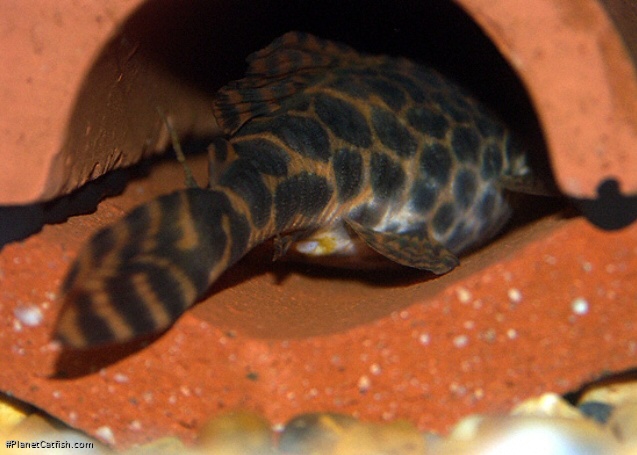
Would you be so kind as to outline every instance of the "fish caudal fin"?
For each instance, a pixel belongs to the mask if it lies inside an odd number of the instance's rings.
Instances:
[[[166,329],[209,288],[210,284],[225,270],[248,251],[251,231],[250,225],[244,216],[234,209],[228,196],[222,191],[191,188],[161,197],[137,208],[120,221],[96,234],[84,248],[68,275],[62,289],[64,304],[56,325],[55,336],[65,347],[84,348],[111,343],[121,343]]]

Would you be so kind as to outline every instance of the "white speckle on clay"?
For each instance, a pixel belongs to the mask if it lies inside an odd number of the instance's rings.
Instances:
[[[466,395],[467,391],[467,390],[466,386],[459,384],[456,382],[452,382],[449,387],[449,390],[456,396],[462,396]]]
[[[453,343],[455,347],[460,348],[465,347],[468,343],[468,337],[465,335],[458,335],[460,336],[456,336],[453,340]]]
[[[419,341],[421,344],[426,346],[427,345],[430,343],[430,335],[426,333],[422,333],[419,337]]]
[[[472,297],[470,291],[463,287],[460,287],[456,289],[456,294],[458,299],[461,303],[466,304],[470,302]]]
[[[120,373],[116,373],[113,377],[113,380],[116,382],[121,384],[130,382],[129,381],[129,377],[124,374]]]
[[[381,366],[379,364],[375,363],[371,365],[369,369],[371,374],[376,375],[377,375],[381,374],[382,370]]]
[[[588,313],[589,307],[589,303],[585,298],[581,297],[578,297],[572,301],[571,304],[571,308],[574,314],[579,315],[583,315]]]
[[[147,403],[149,404],[153,402],[153,393],[150,391],[146,391],[142,396],[143,400]]]
[[[16,332],[21,332],[23,327],[22,326],[21,322],[19,320],[15,319],[13,322],[13,330]]]
[[[43,319],[43,315],[41,309],[36,305],[28,304],[30,305],[21,305],[17,306],[14,310],[14,315],[22,324],[30,327],[34,327],[40,325]]]
[[[364,393],[368,391],[371,386],[371,382],[370,378],[366,375],[364,375],[359,378],[357,385],[358,388],[360,393]]]
[[[518,331],[512,328],[510,329],[508,329],[506,333],[507,334],[507,338],[511,340],[516,339],[518,336]]]
[[[520,290],[516,288],[510,288],[507,292],[508,297],[511,302],[514,303],[520,303],[522,300],[522,294]]]

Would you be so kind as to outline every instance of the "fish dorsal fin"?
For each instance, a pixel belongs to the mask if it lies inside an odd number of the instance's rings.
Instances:
[[[294,31],[287,33],[276,39],[267,47],[248,56],[246,60],[249,66],[245,76],[264,78],[284,76],[304,70],[312,70],[335,66],[345,62],[360,59],[361,55],[351,47],[335,42],[322,39],[307,33]]]
[[[279,109],[284,102],[313,83],[317,76],[325,73],[326,69],[352,63],[365,58],[348,46],[321,39],[309,34],[300,32],[289,32],[275,40],[265,48],[250,55],[247,59],[249,66],[244,78],[230,83],[220,89],[216,95],[213,107],[215,117],[224,134],[231,135],[250,119],[271,113]]]

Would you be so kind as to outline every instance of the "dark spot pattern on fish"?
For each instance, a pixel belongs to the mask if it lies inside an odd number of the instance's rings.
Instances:
[[[243,159],[239,159],[231,164],[229,168],[223,175],[220,180],[219,185],[229,188],[243,198],[249,206],[253,222],[256,227],[263,227],[268,221],[270,216],[272,203],[272,196],[269,190],[263,181],[259,170],[249,161]]]
[[[471,205],[474,199],[477,187],[476,175],[469,169],[462,169],[457,175],[454,180],[454,184],[453,188],[454,198],[460,208],[465,209]]]
[[[360,192],[363,182],[363,160],[361,154],[357,151],[345,149],[339,149],[334,154],[332,161],[339,202],[345,202],[353,198]]]
[[[314,102],[314,107],[317,114],[327,127],[338,137],[357,147],[367,148],[372,145],[372,137],[371,130],[363,114],[359,111],[349,102],[327,95],[318,94]]]
[[[373,107],[371,117],[373,127],[381,143],[400,156],[408,158],[414,156],[417,150],[417,142],[407,128],[401,124],[396,116],[388,110]]]
[[[370,162],[371,184],[374,194],[381,199],[386,199],[398,197],[401,190],[403,189],[406,178],[405,173],[399,163],[398,163],[383,153],[372,152]]]
[[[260,138],[248,139],[235,142],[234,147],[238,156],[250,164],[259,172],[263,174],[281,177],[287,175],[290,158],[289,154],[282,148],[268,139]]]

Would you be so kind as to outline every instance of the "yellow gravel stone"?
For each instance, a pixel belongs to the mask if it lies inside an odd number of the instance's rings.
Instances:
[[[631,381],[631,382],[607,384],[601,384],[598,386],[591,388],[583,394],[578,403],[595,402],[599,402],[611,405],[618,405],[623,403],[632,402],[637,403],[637,381]]]
[[[516,416],[551,417],[557,417],[573,419],[584,419],[585,417],[580,411],[558,395],[553,393],[547,393],[537,397],[526,400],[517,406],[512,410],[511,415]]]
[[[289,421],[285,426],[284,430],[279,440],[279,449],[282,453],[294,455],[307,454],[315,455],[327,453],[333,453],[338,442],[349,428],[357,424],[357,420],[351,416],[334,413],[308,413],[297,416]]]
[[[180,439],[173,437],[165,437],[142,446],[133,448],[125,452],[124,455],[174,455],[191,453],[186,447]]]
[[[416,429],[411,423],[400,421],[387,424],[380,424],[360,422],[350,416],[330,413],[303,414],[291,420],[286,426],[281,436],[279,450],[286,455],[382,455],[386,454],[401,455],[422,455],[426,454],[425,436]]]
[[[272,434],[269,422],[262,417],[252,413],[244,412],[233,412],[215,418],[208,422],[200,431],[198,439],[198,453],[220,455],[267,455],[273,453],[272,444]]]
[[[525,454],[568,454],[605,455],[616,454],[619,446],[607,429],[591,420],[560,417],[510,416],[476,418],[460,424],[466,427],[461,438],[448,437],[437,444],[433,453],[449,455]],[[454,430],[452,436],[458,432]],[[470,431],[466,432],[467,427]]]
[[[612,413],[608,425],[610,430],[622,444],[629,444],[637,449],[637,402],[628,402],[617,406]]]
[[[46,418],[36,413],[33,413],[19,423],[21,424],[14,427],[10,434],[11,437],[15,439],[25,440],[29,440],[35,437],[47,434],[51,434],[62,431],[65,427],[49,418]]]
[[[387,425],[358,423],[347,430],[337,443],[333,455],[359,455],[382,454],[411,455],[426,455],[425,437],[409,422],[398,421]]]
[[[0,404],[0,436],[5,436],[9,434],[12,429],[23,421],[31,411],[31,407],[9,397],[2,397]]]

